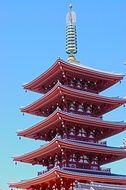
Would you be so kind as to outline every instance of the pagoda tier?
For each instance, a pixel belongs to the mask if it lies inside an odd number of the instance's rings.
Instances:
[[[115,97],[117,98],[111,98],[92,93],[86,92],[79,90],[74,89],[67,87],[64,86],[59,83],[55,85],[55,87],[47,93],[41,98],[33,103],[23,108],[22,107],[20,111],[40,116],[48,116],[51,114],[58,108],[64,111],[68,112],[77,113],[83,115],[87,115],[95,117],[100,117],[104,114],[126,103],[126,99]]]
[[[36,150],[18,157],[14,157],[14,160],[17,161],[29,163],[42,165],[47,167],[47,170],[49,170],[56,166],[59,166],[60,168],[65,167],[72,168],[83,169],[83,173],[85,169],[91,170],[100,171],[106,172],[106,170],[102,170],[100,166],[117,160],[122,159],[126,157],[126,152],[124,148],[119,148],[102,145],[97,145],[93,143],[83,142],[81,141],[64,139],[56,138],[48,144],[43,146],[40,148]],[[107,170],[108,173],[111,170]]]
[[[51,140],[58,135],[62,138],[66,138],[86,141],[93,142],[97,142],[108,137],[119,133],[125,130],[126,130],[126,123],[122,122],[114,122],[104,121],[101,119],[92,117],[82,116],[78,114],[71,113],[67,113],[59,110],[57,110],[41,122],[28,129],[18,132],[17,135],[35,139],[49,141]]]
[[[126,180],[125,176],[121,175],[111,174],[106,175],[103,173],[102,172],[100,173],[90,171],[84,172],[82,170],[70,169],[61,169],[56,167],[51,170],[37,177],[30,180],[24,180],[18,183],[11,183],[8,185],[12,188],[16,188],[34,190],[51,190],[55,189],[62,190],[69,190],[70,188],[73,189],[74,185],[75,187],[77,182],[92,184],[90,183],[92,182],[102,183],[109,184],[114,184],[116,189],[116,184],[118,189],[122,187],[125,190],[126,188]]]
[[[98,70],[85,66],[81,65],[73,64],[68,63],[60,59],[58,59],[52,67],[51,67],[44,73],[29,83],[28,83],[23,86],[25,90],[26,89],[37,92],[41,93],[45,93],[49,91],[50,89],[54,87],[54,86],[57,82],[58,81],[64,85],[74,88],[90,92],[98,93],[106,89],[115,84],[119,81],[123,79],[124,76],[121,74],[115,74]]]

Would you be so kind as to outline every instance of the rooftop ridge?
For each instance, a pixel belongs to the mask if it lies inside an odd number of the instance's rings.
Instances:
[[[74,62],[70,61],[72,62],[63,61],[65,60],[61,59],[59,60],[66,64],[70,64],[75,67],[80,67],[84,69],[93,70],[91,71],[101,72],[106,74],[115,75],[119,75],[120,77],[120,75],[124,77],[125,75],[123,73],[119,73],[106,71],[100,69],[96,69],[92,67],[91,67],[84,64],[79,63],[81,64],[74,64]]]

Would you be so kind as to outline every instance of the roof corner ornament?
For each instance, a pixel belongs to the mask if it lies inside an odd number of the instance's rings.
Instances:
[[[75,55],[77,52],[77,39],[76,24],[75,25],[76,21],[76,13],[73,11],[72,4],[69,5],[69,10],[66,16],[66,52],[68,55],[68,61],[71,62],[76,63],[80,63],[76,60]]]

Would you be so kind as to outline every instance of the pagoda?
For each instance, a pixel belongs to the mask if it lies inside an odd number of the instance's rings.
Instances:
[[[14,157],[14,161],[45,166],[47,170],[38,172],[38,176],[32,179],[8,184],[12,188],[26,189],[33,190],[75,190],[89,189],[94,190],[107,189],[116,190],[114,189],[126,190],[126,176],[112,173],[110,168],[104,168],[101,166],[121,159],[126,158],[126,143],[120,147],[116,147],[108,146],[106,141],[104,139],[126,130],[126,122],[112,122],[103,120],[103,115],[126,103],[126,99],[117,97],[106,97],[99,94],[101,92],[117,83],[123,79],[124,75],[106,72],[94,69],[80,64],[80,62],[76,60],[75,55],[77,52],[76,16],[71,4],[67,15],[66,38],[66,51],[68,55],[68,60],[65,62],[64,60],[58,59],[56,61],[48,70],[32,81],[24,85],[24,89],[44,94],[41,98],[25,107],[21,108],[21,112],[35,115],[45,117],[45,119],[33,126],[17,133],[18,136],[30,138],[43,141],[49,141],[38,149],[20,156]]]

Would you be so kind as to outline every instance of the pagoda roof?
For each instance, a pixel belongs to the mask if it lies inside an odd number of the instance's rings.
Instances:
[[[118,107],[126,103],[126,98],[112,97],[114,98],[107,97],[92,93],[74,89],[61,85],[63,84],[57,83],[51,90],[39,99],[36,101],[25,107],[21,108],[21,112],[24,112],[41,116],[47,116],[51,114],[47,111],[46,113],[42,113],[42,111],[40,110],[48,109],[47,107],[51,106],[58,103],[58,104],[61,103],[65,96],[70,100],[75,100],[79,101],[80,100],[86,102],[88,101],[90,104],[95,103],[95,104],[100,106],[101,105],[104,107],[103,105],[107,104],[107,110],[106,108],[99,114],[96,116],[101,116],[101,115]]]
[[[113,73],[111,72],[107,72],[99,70],[89,67],[85,65],[70,63],[64,61],[60,59],[57,59],[55,63],[45,72],[30,82],[23,85],[24,89],[26,89],[37,92],[41,93],[45,93],[46,91],[44,87],[44,84],[46,87],[46,84],[51,83],[55,80],[53,79],[59,80],[60,76],[61,78],[61,73],[68,72],[73,73],[81,77],[82,76],[88,77],[92,79],[92,80],[96,79],[100,80],[107,81],[107,85],[105,86],[101,86],[101,89],[98,90],[102,91],[111,86],[115,84],[119,81],[123,79],[124,75],[120,74]]]
[[[110,157],[109,158],[104,160],[102,164],[102,165],[107,163],[121,159],[126,158],[126,152],[124,148],[119,148],[115,147],[105,146],[100,144],[92,143],[85,142],[65,139],[55,138],[49,143],[36,150],[18,157],[14,157],[14,161],[18,161],[23,162],[35,164],[40,164],[42,163],[38,163],[39,158],[43,159],[47,159],[47,156],[51,155],[51,156],[56,153],[61,152],[61,149],[67,149],[77,151],[85,152],[89,153],[89,152],[94,154],[94,153],[98,155],[99,154],[105,155],[110,155]]]
[[[77,181],[83,183],[88,182],[88,183],[92,182],[112,184],[118,185],[118,184],[122,185],[126,185],[126,176],[113,174],[105,174],[94,172],[93,173],[89,172],[76,171],[76,169],[72,170],[61,169],[58,167],[56,167],[43,174],[38,176],[38,177],[28,180],[23,180],[19,182],[15,183],[9,183],[9,187],[14,188],[28,189],[37,185],[41,185],[41,186],[46,183],[48,184],[50,181],[54,181],[63,178],[70,180]]]
[[[102,128],[103,128],[111,130],[111,132],[101,135],[99,138],[100,139],[106,138],[115,134],[117,134],[125,130],[126,130],[126,123],[124,122],[115,122],[105,121],[101,119],[88,116],[83,116],[83,118],[80,114],[68,113],[57,109],[56,111],[55,111],[49,116],[41,122],[40,122],[33,126],[25,130],[21,131],[17,133],[18,136],[22,136],[30,138],[34,138],[37,139],[37,134],[41,133],[41,134],[46,132],[47,130],[52,129],[59,126],[60,127],[61,122],[67,121],[68,122],[74,122],[74,124],[82,124],[83,126],[87,126],[93,128],[97,128],[95,127]],[[38,138],[39,140],[39,135]]]

